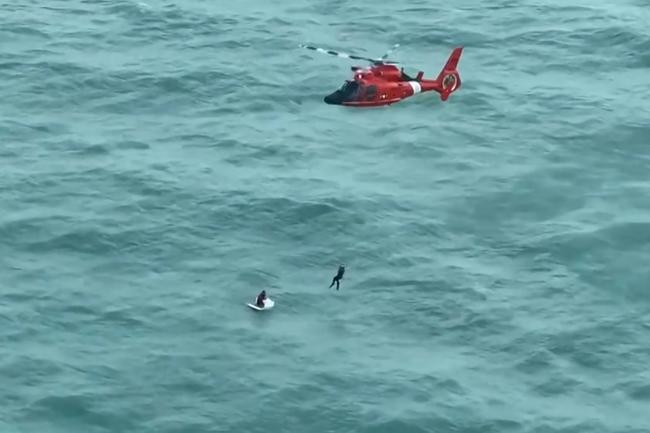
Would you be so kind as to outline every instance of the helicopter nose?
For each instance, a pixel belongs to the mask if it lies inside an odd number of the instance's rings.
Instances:
[[[324,102],[331,105],[341,105],[342,101],[342,100],[341,96],[339,92],[335,92],[333,93],[328,95],[324,97]]]

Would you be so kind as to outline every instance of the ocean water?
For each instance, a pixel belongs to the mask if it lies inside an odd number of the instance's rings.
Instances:
[[[650,3],[645,0],[545,0],[352,2],[340,0],[237,1],[21,0],[0,2],[0,429],[1,433],[187,432],[522,433],[638,433],[650,431],[650,70]],[[390,107],[363,110],[324,105],[322,98],[348,79],[353,62],[300,49],[301,42],[376,57],[398,42],[402,47],[390,57],[403,62],[407,72],[436,76],[454,46],[465,46],[459,68],[464,86],[444,103],[434,94],[424,94]],[[245,307],[263,287],[277,305],[260,314]],[[327,288],[341,261],[348,266],[340,291]]]

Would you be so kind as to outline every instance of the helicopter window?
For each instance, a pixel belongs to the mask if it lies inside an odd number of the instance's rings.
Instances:
[[[368,87],[366,91],[366,100],[371,100],[375,98],[377,91],[377,87],[374,85],[372,85]]]
[[[359,84],[355,81],[351,81],[353,82],[346,82],[342,87],[340,90],[342,94],[343,98],[348,99],[353,97],[358,90],[359,88]]]

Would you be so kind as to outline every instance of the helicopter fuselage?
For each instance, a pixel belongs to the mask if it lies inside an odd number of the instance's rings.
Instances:
[[[435,90],[439,92],[443,100],[447,99],[448,95],[456,89],[460,83],[456,70],[451,70],[446,74],[434,80],[422,78],[423,74],[421,71],[416,78],[409,77],[400,69],[394,65],[383,64],[365,68],[351,67],[355,74],[351,80],[347,80],[342,87],[324,98],[324,102],[329,104],[356,107],[370,107],[394,104],[419,93]]]
[[[404,75],[395,65],[381,65],[368,68],[353,67],[354,75],[351,80],[347,80],[342,87],[324,98],[324,102],[334,105],[339,105],[363,107],[389,105],[400,101],[421,92],[422,88],[421,83]]]

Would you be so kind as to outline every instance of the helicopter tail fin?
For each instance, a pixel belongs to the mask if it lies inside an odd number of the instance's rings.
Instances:
[[[457,47],[452,52],[437,78],[437,80],[440,84],[441,88],[440,92],[440,96],[443,101],[448,100],[449,95],[461,87],[461,80],[457,68],[464,47]]]

